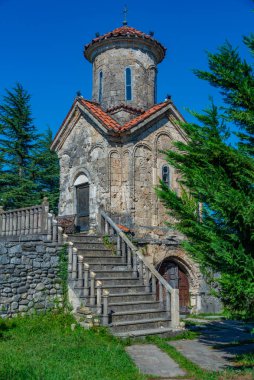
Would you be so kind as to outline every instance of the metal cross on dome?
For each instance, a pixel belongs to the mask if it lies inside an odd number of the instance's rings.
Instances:
[[[125,6],[123,12],[124,17],[123,24],[124,26],[128,24],[127,19],[128,9],[126,5]]]

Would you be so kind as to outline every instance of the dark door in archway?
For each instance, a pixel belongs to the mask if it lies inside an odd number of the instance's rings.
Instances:
[[[190,296],[189,293],[189,283],[188,278],[186,274],[178,264],[172,261],[167,261],[167,260],[163,262],[162,263],[158,269],[159,272],[168,283],[174,288],[180,289],[179,290],[179,296],[180,312],[183,313],[188,313],[189,311]]]
[[[77,226],[80,230],[81,231],[85,231],[89,230],[89,184],[87,183],[83,184],[76,187],[77,205]]]

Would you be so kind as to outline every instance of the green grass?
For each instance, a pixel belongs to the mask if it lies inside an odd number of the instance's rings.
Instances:
[[[71,315],[58,311],[40,315],[13,318],[9,320],[0,320],[0,380],[136,380],[144,380],[152,377],[141,375],[125,351],[125,346],[129,344],[149,342],[155,344],[165,352],[186,371],[188,379],[199,380],[253,380],[253,354],[238,355],[236,362],[239,370],[229,370],[222,373],[211,372],[203,370],[186,358],[172,346],[170,346],[170,340],[189,339],[196,339],[198,334],[187,330],[172,338],[147,337],[146,340],[128,340],[122,341],[108,334],[105,328],[85,330],[77,324]],[[74,330],[70,329],[72,324],[76,324]]]
[[[0,380],[7,380],[85,380],[143,380],[147,378],[141,375],[125,351],[125,343],[109,335],[105,329],[101,328],[94,330],[85,330],[77,325],[73,332],[70,325],[76,322],[71,315],[66,315],[60,312],[54,313],[50,312],[44,315],[36,315],[28,317],[20,317],[7,321],[0,320]]]
[[[254,369],[254,352],[249,352],[251,353],[241,354],[236,356],[236,358],[235,362],[240,366],[244,366],[249,367]]]

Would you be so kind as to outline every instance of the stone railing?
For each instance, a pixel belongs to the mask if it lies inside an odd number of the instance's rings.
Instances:
[[[171,327],[176,330],[179,326],[180,321],[179,316],[179,290],[172,288],[158,272],[153,265],[149,263],[147,259],[142,254],[121,230],[117,226],[107,214],[103,211],[101,211],[101,232],[106,235],[115,235],[117,240],[117,255],[122,256],[127,265],[128,270],[132,270],[134,276],[142,280],[147,293],[151,293],[156,297],[156,291],[158,286],[158,298],[162,309],[165,309],[168,315],[171,319]]]
[[[101,232],[105,235],[113,235],[117,240],[117,255],[123,257],[123,264],[127,264],[127,269],[133,271],[133,276],[140,279],[145,286],[146,293],[152,293],[156,299],[158,290],[158,299],[161,305],[161,309],[166,311],[171,321],[171,326],[173,330],[179,328],[179,290],[172,288],[158,272],[147,260],[122,231],[117,226],[105,212],[101,211],[100,215],[101,219]],[[78,255],[78,250],[71,241],[68,241],[68,261],[69,283],[75,291],[75,293],[79,300],[79,303],[89,307],[92,311],[97,313],[101,317],[102,323],[105,326],[109,324],[109,311],[108,303],[109,291],[103,287],[102,281],[96,281],[96,273],[90,269],[89,264],[85,262],[85,257]],[[63,242],[66,243],[69,235],[63,234]]]
[[[61,244],[63,240],[63,229],[58,226],[58,223],[53,214],[49,212],[49,204],[47,198],[44,198],[42,204],[33,206],[30,207],[4,211],[0,205],[0,238],[2,239],[17,238],[21,239],[22,238],[33,236],[39,236],[45,240],[57,242]]]
[[[68,241],[68,261],[69,283],[73,282],[77,294],[82,305],[82,301],[86,305],[100,317],[104,326],[107,326],[109,322],[108,301],[109,292],[105,289],[102,289],[102,284],[100,281],[96,281],[96,273],[91,270],[89,264],[84,261],[84,257],[78,254],[78,250],[71,241]],[[66,241],[69,235],[63,234],[63,242],[67,242]]]

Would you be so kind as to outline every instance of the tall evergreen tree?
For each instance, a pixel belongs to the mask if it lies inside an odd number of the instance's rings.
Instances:
[[[1,202],[5,208],[15,208],[28,206],[37,202],[38,198],[36,190],[36,184],[32,181],[31,176],[30,169],[32,157],[31,155],[32,151],[35,147],[35,142],[37,138],[36,130],[33,124],[33,120],[31,115],[30,100],[30,96],[19,82],[11,91],[6,89],[6,94],[3,98],[3,102],[0,106],[0,148],[2,165],[0,175],[0,194]]]
[[[183,244],[185,249],[199,262],[205,274],[212,278],[213,273],[220,273],[218,295],[222,300],[226,308],[233,314],[243,317],[253,317],[254,313],[254,163],[253,155],[254,149],[254,80],[252,66],[240,58],[239,53],[227,43],[216,54],[208,54],[209,71],[196,71],[197,75],[220,89],[224,97],[225,105],[222,115],[214,104],[202,114],[193,113],[197,119],[198,123],[183,123],[182,126],[188,138],[188,144],[176,142],[177,151],[167,151],[166,156],[169,163],[181,172],[182,193],[178,195],[163,183],[157,188],[157,194],[168,209],[170,214],[178,221],[174,227],[184,233],[187,239]],[[231,146],[227,143],[229,135],[224,120],[229,120],[241,128],[239,149]],[[253,48],[254,41],[253,36],[244,40],[248,46]],[[200,214],[200,204],[202,204],[202,213]]]
[[[40,193],[42,199],[44,196],[48,197],[50,206],[56,213],[57,211],[59,195],[59,163],[58,159],[57,154],[50,149],[53,139],[52,129],[48,128],[41,136],[38,142],[38,147],[35,152],[34,156],[33,169],[33,177],[37,184],[39,193]]]
[[[245,147],[248,152],[252,155],[254,155],[254,78],[253,65],[248,64],[245,60],[240,57],[238,50],[233,48],[229,43],[225,43],[216,54],[208,53],[208,63],[210,71],[194,70],[195,74],[201,79],[206,80],[213,86],[219,88],[225,102],[224,112],[224,117],[231,121],[241,128],[241,132],[237,133],[241,141],[240,146]],[[244,43],[249,47],[253,56],[254,53],[254,34],[249,37],[244,37]]]

